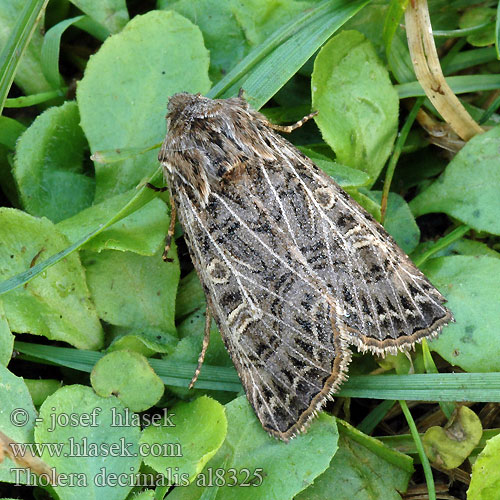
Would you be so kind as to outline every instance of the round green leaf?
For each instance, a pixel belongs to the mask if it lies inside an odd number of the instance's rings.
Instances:
[[[13,171],[19,190],[20,199],[26,211],[36,216],[45,216],[55,222],[68,218],[90,205],[94,196],[94,179],[82,173],[83,161],[83,149],[86,144],[85,138],[79,124],[78,108],[75,102],[67,102],[59,107],[52,107],[37,117],[33,123],[21,136],[17,144]]]
[[[16,332],[42,335],[52,340],[61,340],[81,349],[97,349],[101,347],[103,339],[103,332],[85,280],[84,271],[77,253],[73,253],[24,285],[10,291],[2,296],[6,316],[11,330]],[[2,281],[30,268],[37,260],[46,258],[68,247],[69,243],[65,236],[59,233],[53,223],[44,218],[36,218],[18,210],[0,207],[0,277]]]
[[[427,189],[411,201],[410,207],[416,217],[424,214],[436,212],[444,212],[456,218],[477,230],[500,235],[500,196],[498,195],[500,183],[499,155],[500,147],[500,126],[497,126],[487,132],[476,136],[469,141],[450,163],[442,175]]]
[[[384,223],[384,227],[395,240],[400,247],[408,254],[412,252],[416,247],[420,239],[420,231],[406,201],[398,194],[390,192],[388,199],[386,215]],[[366,194],[380,205],[382,197],[382,191],[371,191]]]
[[[457,365],[470,372],[500,371],[500,345],[497,340],[497,331],[500,320],[500,288],[497,283],[500,275],[500,260],[486,256],[449,256],[429,260],[422,266],[422,270],[447,299],[447,306],[453,312],[456,322],[448,325],[437,339],[433,340],[429,345],[431,349],[437,352],[451,364]]]
[[[491,26],[477,33],[468,36],[466,41],[470,44],[477,47],[484,47],[495,43],[495,28],[494,23],[496,15],[496,9],[485,7],[476,7],[467,10],[461,17],[459,21],[459,26],[461,29],[472,28],[487,23],[491,23]]]
[[[24,380],[32,398],[33,402],[36,406],[40,406],[44,402],[47,397],[57,391],[61,386],[62,382],[58,380],[48,379],[25,379]]]
[[[0,430],[10,438],[19,443],[28,443],[33,442],[33,432],[35,421],[37,415],[28,389],[22,377],[16,376],[6,368],[0,364],[0,399],[1,403],[0,412]],[[0,481],[12,483],[16,482],[16,478],[11,469],[19,466],[8,457],[5,457],[0,463]],[[24,476],[21,474],[21,480]]]
[[[339,448],[326,471],[314,481],[312,485],[296,497],[296,500],[323,500],[331,497],[333,491],[335,500],[352,500],[354,491],[356,500],[401,500],[400,492],[406,491],[409,480],[413,472],[412,459],[408,456],[391,449],[376,439],[361,432],[344,422],[339,422]]]
[[[312,82],[313,109],[319,112],[315,119],[325,140],[335,152],[340,163],[363,170],[370,175],[373,184],[390,153],[397,133],[399,100],[396,92],[391,83],[388,72],[378,57],[370,41],[357,31],[342,31],[323,46],[315,60]]]
[[[114,325],[129,327],[148,328],[157,328],[172,335],[176,335],[174,319],[175,315],[175,299],[180,272],[178,260],[174,251],[170,255],[174,258],[174,262],[164,262],[161,257],[161,253],[151,256],[143,256],[130,252],[124,252],[112,250],[105,250],[100,253],[84,252],[82,258],[86,271],[87,280],[99,316],[104,320]]]
[[[479,417],[469,408],[462,406],[458,410],[452,417],[450,421],[445,427],[433,426],[428,429],[423,436],[422,440],[426,454],[431,461],[441,468],[452,469],[459,467],[470,454],[478,444],[481,438],[483,429]]]
[[[172,11],[151,11],[146,14],[137,16],[118,34],[107,39],[96,54],[88,62],[84,76],[78,85],[77,98],[81,116],[81,123],[93,152],[124,147],[148,147],[160,142],[165,136],[165,114],[168,97],[177,92],[184,91],[206,93],[211,86],[207,75],[209,60],[199,28],[183,17]],[[96,200],[100,202],[109,196],[120,193],[135,186],[146,176],[151,174],[157,165],[157,151],[152,151],[112,164],[96,164]]]
[[[121,350],[112,352],[101,358],[94,367],[91,373],[91,384],[97,394],[103,397],[114,395],[127,407],[136,412],[145,411],[157,403],[163,394],[164,384],[151,367],[144,356],[135,352]]]
[[[133,485],[133,479],[127,476],[137,473],[141,462],[138,445],[141,429],[129,421],[129,425],[118,425],[127,421],[125,409],[117,398],[102,398],[96,395],[91,388],[79,385],[65,386],[47,398],[40,409],[40,422],[35,429],[35,440],[39,443],[54,443],[62,447],[62,453],[52,454],[45,450],[41,457],[49,466],[54,467],[59,475],[65,474],[74,479],[75,484],[55,486],[55,490],[60,500],[94,500],[99,497],[109,500],[124,500]],[[113,485],[113,477],[117,478],[120,474],[126,486]]]
[[[107,350],[108,352],[120,350],[127,350],[136,352],[146,357],[150,357],[158,353],[167,353],[172,352],[175,347],[178,343],[178,338],[157,328],[142,328],[110,326],[108,331],[110,339],[113,339]]]
[[[227,423],[224,406],[209,397],[203,396],[190,403],[178,403],[169,414],[168,425],[149,426],[143,432],[141,442],[149,444],[152,448],[164,445],[166,452],[161,454],[155,453],[144,457],[144,463],[159,472],[168,475],[169,470],[184,475],[186,481],[191,482],[222,445],[227,433]],[[175,483],[173,474],[171,484]]]
[[[467,494],[468,500],[497,500],[500,487],[500,435],[497,435],[487,441],[485,447],[473,465],[470,485]]]
[[[290,500],[298,493],[311,484],[318,475],[325,471],[337,449],[338,432],[334,418],[324,413],[320,414],[311,425],[307,433],[298,436],[286,444],[269,436],[262,427],[246,398],[242,396],[226,405],[226,414],[228,422],[228,430],[226,439],[216,455],[210,460],[205,468],[195,479],[191,485],[185,488],[177,488],[170,494],[171,500],[200,499],[202,495],[212,494],[211,498],[219,500],[232,500],[236,497],[240,500]],[[212,487],[208,486],[210,479],[210,469],[214,475],[217,468],[227,472],[222,478],[228,485],[218,487],[213,476]],[[239,481],[237,486],[228,486],[234,483],[234,477]],[[228,469],[234,469],[234,475]],[[242,482],[249,486],[241,486]]]

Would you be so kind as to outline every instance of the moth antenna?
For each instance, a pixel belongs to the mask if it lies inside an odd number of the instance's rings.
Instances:
[[[286,126],[277,125],[270,122],[266,122],[267,126],[268,126],[274,130],[286,133],[290,133],[294,130],[301,127],[304,124],[309,120],[318,114],[318,111],[315,111],[304,117],[300,120],[294,124]]]
[[[198,378],[208,347],[210,338],[210,333],[211,321],[212,317],[209,308],[208,302],[207,304],[205,315],[205,326],[203,342],[201,351],[198,360],[198,364],[192,379],[189,385],[189,390],[193,387],[195,383]]]

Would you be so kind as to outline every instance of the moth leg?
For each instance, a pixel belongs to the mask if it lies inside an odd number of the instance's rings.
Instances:
[[[144,185],[148,188],[151,189],[156,192],[164,192],[169,188],[167,187],[159,187],[155,186],[149,182]]]
[[[294,130],[301,127],[301,126],[313,117],[317,115],[319,111],[315,111],[304,117],[300,120],[294,124],[286,126],[278,125],[274,124],[270,122],[267,122],[266,125],[273,129],[281,132],[290,133]]]
[[[209,344],[210,336],[210,329],[212,316],[211,315],[208,304],[207,305],[205,316],[205,326],[203,342],[201,351],[198,360],[198,364],[192,379],[189,385],[189,390],[193,387],[199,375],[205,356]]]
[[[168,253],[171,247],[171,242],[175,232],[176,214],[176,208],[175,203],[172,196],[170,196],[171,211],[170,216],[170,222],[168,232],[165,241],[165,248],[162,257],[165,262],[173,262],[174,259],[168,258]]]

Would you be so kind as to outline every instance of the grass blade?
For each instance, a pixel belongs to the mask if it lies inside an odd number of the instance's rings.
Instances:
[[[228,75],[215,85],[207,95],[209,97],[234,97],[242,87],[245,91],[245,99],[257,110],[276,93],[335,31],[371,0],[364,0],[349,1],[345,0],[327,0],[314,7],[279,29],[264,42],[251,51]]]
[[[432,472],[429,461],[425,453],[424,448],[414,421],[413,418],[405,401],[400,401],[401,408],[405,416],[420,459],[422,464],[427,485],[429,500],[436,500],[436,492]]]
[[[431,401],[467,401],[500,402],[500,372],[491,373],[449,373],[371,376],[367,375],[351,376],[338,393],[338,396],[377,399]],[[21,342],[15,342],[15,349],[21,353],[37,359],[41,362],[48,362],[87,372],[91,371],[94,365],[104,354],[99,352],[74,349]],[[196,385],[197,388],[222,390],[236,392],[242,389],[234,367],[211,366],[204,364]],[[196,368],[196,363],[188,363],[150,358],[149,363],[167,385],[187,387]]]
[[[500,88],[500,75],[494,74],[485,75],[467,75],[446,77],[446,80],[452,90],[455,94],[459,94],[471,92],[494,90]],[[425,96],[424,90],[418,81],[411,82],[395,85],[395,88],[399,95],[400,99],[411,97],[416,97]]]
[[[2,113],[5,101],[13,81],[18,64],[28,44],[49,0],[31,0],[26,3],[11,34],[0,55],[0,114]]]

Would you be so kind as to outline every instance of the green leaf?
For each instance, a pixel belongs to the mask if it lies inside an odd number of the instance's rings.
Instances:
[[[472,472],[470,484],[467,494],[468,500],[496,500],[498,497],[498,493],[500,486],[500,434],[486,441],[486,445],[475,461],[472,467]]]
[[[71,0],[72,3],[96,21],[106,27],[112,34],[117,33],[125,26],[129,19],[129,17],[125,0],[100,0],[97,2],[94,0]]]
[[[344,31],[331,39],[320,51],[315,61],[312,79],[313,108],[319,112],[315,119],[326,142],[333,148],[340,163],[362,170],[369,174],[373,183],[378,176],[391,151],[397,134],[399,101],[396,93],[390,81],[389,74],[379,59],[371,43],[358,31]]]
[[[0,282],[0,295],[4,294],[28,282],[75,251],[80,248],[98,234],[143,206],[155,197],[152,191],[144,186],[135,193],[129,200],[118,212],[109,215],[106,222],[95,227],[88,233],[84,234],[79,240],[55,254],[47,258],[41,262],[15,275],[9,279]],[[149,180],[154,182],[157,178],[160,171],[160,166]]]
[[[500,183],[500,170],[498,166],[498,157],[500,145],[500,125],[487,132],[476,136],[469,141],[450,163],[442,175],[428,188],[410,202],[410,207],[416,218],[424,214],[436,212],[444,212],[477,230],[500,235],[500,198],[498,194],[498,187]]]
[[[0,144],[5,146],[12,150],[14,150],[17,141],[20,135],[26,130],[25,126],[16,120],[5,116],[0,116]]]
[[[207,97],[234,97],[242,87],[245,91],[245,98],[253,108],[258,109],[280,90],[334,32],[365,5],[369,0],[326,0],[314,6],[274,32],[270,37],[256,47],[224,78],[213,87]]]
[[[496,17],[495,30],[495,50],[497,58],[498,59],[500,59],[500,2],[497,7]]]
[[[447,306],[453,312],[456,322],[447,326],[438,338],[430,343],[429,347],[453,365],[458,365],[467,371],[484,372],[500,370],[500,347],[496,339],[496,330],[500,320],[500,289],[497,284],[500,273],[500,260],[485,256],[472,257],[468,256],[452,256],[431,259],[424,263],[422,270],[447,299]]]
[[[37,414],[27,387],[22,377],[17,377],[1,364],[0,366],[0,398],[1,402],[0,421],[0,427],[1,431],[14,441],[21,443],[28,443],[33,441],[33,431]],[[4,482],[15,483],[15,475],[12,471],[12,469],[19,466],[8,457],[5,457],[0,464],[0,481]]]
[[[412,252],[416,247],[420,239],[420,231],[406,201],[398,194],[390,192],[388,199],[387,210],[384,225],[385,229],[389,232],[399,246],[408,254]],[[380,205],[382,197],[382,191],[371,191],[366,194]]]
[[[19,207],[20,203],[18,197],[18,190],[12,172],[12,156],[11,151],[14,150],[17,139],[24,131],[27,128],[16,120],[4,116],[0,116],[0,183],[1,189],[10,202],[12,206]]]
[[[224,406],[207,396],[202,396],[194,401],[187,403],[179,403],[169,411],[169,421],[147,427],[143,432],[141,443],[146,443],[151,446],[153,450],[161,443],[165,443],[164,448],[166,453],[146,455],[143,459],[145,464],[166,476],[167,482],[171,484],[175,483],[173,473],[170,482],[168,471],[174,471],[179,477],[183,476],[182,486],[192,481],[214,455],[223,443],[227,433],[227,421]]]
[[[219,468],[228,471],[223,478],[227,484],[234,484],[234,475],[240,485],[243,481],[250,486],[220,486],[215,495],[216,500],[234,499],[236,494],[238,499],[268,500],[272,498],[283,500],[291,499],[298,493],[311,484],[318,475],[325,471],[337,448],[338,433],[335,421],[332,417],[322,413],[314,421],[306,434],[300,435],[288,443],[281,442],[269,436],[263,429],[246,398],[242,396],[226,405],[226,414],[228,422],[227,438],[217,453],[191,485],[185,488],[177,488],[170,494],[171,500],[200,499],[205,490],[212,488],[204,488],[210,480],[210,469],[214,475],[211,483],[215,485],[215,470]],[[235,469],[235,474],[230,473],[228,469]],[[247,474],[243,469],[249,470]]]
[[[28,379],[24,378],[24,381],[29,391],[35,406],[40,406],[45,400],[49,396],[57,391],[61,387],[62,383],[61,381],[52,379]]]
[[[23,89],[27,95],[51,90],[50,86],[41,73],[40,54],[42,39],[42,34],[36,28],[41,19],[43,25],[43,12],[48,0],[13,0],[0,2],[0,46],[2,50],[0,54],[0,112],[2,108],[14,78],[17,85]]]
[[[90,59],[83,78],[78,84],[77,99],[81,116],[81,122],[92,151],[135,147],[144,148],[161,141],[165,133],[165,114],[168,97],[177,92],[207,92],[211,85],[207,75],[209,59],[199,28],[175,12],[151,11],[144,15],[135,17],[120,33],[107,39],[96,54]],[[152,150],[145,154],[109,165],[96,164],[96,202],[131,188],[153,172],[157,165],[157,152]]]
[[[150,408],[158,402],[163,394],[164,386],[161,380],[152,369],[144,356],[134,352],[121,350],[109,353],[99,360],[92,370],[90,380],[93,388],[99,396],[106,397],[114,395],[127,407],[136,412],[141,412]]]
[[[426,454],[430,461],[437,465],[439,468],[452,469],[459,467],[477,446],[481,438],[483,429],[479,417],[470,409],[464,406],[461,406],[444,428],[439,426],[433,426],[426,430],[422,440]]]
[[[346,188],[346,192],[358,203],[374,217],[379,222],[381,218],[381,213],[380,204],[372,200],[366,193],[369,193],[369,191],[363,189],[362,191],[358,190],[358,189]]]
[[[356,500],[401,500],[400,492],[406,491],[409,480],[413,472],[412,458],[393,450],[376,439],[364,434],[345,422],[339,421],[339,448],[326,471],[314,481],[314,484],[297,496],[295,500],[321,500],[331,497],[332,492],[335,492],[335,500],[352,500],[354,491]]]
[[[128,327],[110,326],[108,331],[109,335],[108,338],[113,340],[106,351],[109,352],[120,350],[127,350],[139,353],[147,357],[153,356],[158,353],[171,353],[179,341],[176,336],[166,333],[160,329],[156,328],[143,327],[143,328]]]
[[[165,203],[161,200],[156,198],[134,211],[129,215],[97,235],[84,245],[82,249],[97,252],[104,250],[113,250],[130,251],[142,255],[153,255],[164,246],[165,235],[167,234],[170,219]],[[67,236],[71,242],[76,241],[97,226],[108,221],[111,214],[117,213],[138,191],[134,189],[111,197],[100,203],[92,206],[65,220],[57,225],[58,230]]]
[[[58,456],[44,451],[41,458],[50,466],[55,468],[58,474],[70,474],[81,478],[84,483],[65,486],[55,486],[55,492],[61,500],[94,500],[99,497],[109,500],[123,500],[134,483],[125,479],[126,486],[114,485],[108,479],[113,474],[137,474],[141,460],[138,444],[140,436],[140,428],[132,423],[128,425],[116,426],[117,422],[126,421],[125,408],[116,397],[102,398],[96,395],[91,388],[79,385],[64,386],[46,399],[40,409],[40,421],[35,430],[36,443],[58,443],[62,445],[62,453]],[[68,423],[69,414],[73,415],[77,425]]]
[[[250,49],[264,41],[280,26],[311,6],[309,2],[292,0],[284,2],[279,0],[254,0],[243,2],[236,0],[199,0],[194,3],[190,0],[160,0],[159,7],[163,9],[174,10],[189,19],[201,29],[206,46],[210,53],[210,76],[213,81],[218,81],[234,67],[236,63],[240,62]],[[228,35],[221,37],[221,32]]]
[[[370,177],[365,172],[341,164],[336,162],[321,160],[319,159],[314,161],[319,167],[329,175],[332,176],[339,185],[344,188],[349,187],[363,187],[370,184]]]
[[[14,173],[19,189],[20,198],[26,211],[37,216],[44,216],[56,222],[72,216],[91,204],[94,194],[94,180],[82,172],[83,152],[86,142],[79,124],[78,108],[75,102],[67,102],[60,107],[52,107],[37,117],[33,123],[22,135],[17,143]]]
[[[205,305],[205,295],[198,276],[195,270],[193,270],[180,281],[176,307],[176,318],[179,319],[184,317],[202,307]]]
[[[205,315],[203,309],[188,316],[183,322],[178,325],[178,330],[179,336],[184,335],[167,358],[168,362],[175,364],[190,363],[194,367],[197,363],[202,347],[204,333]],[[212,325],[209,343],[205,357],[205,362],[210,365],[221,367],[229,367],[233,370],[233,364],[225,347],[220,333],[213,323]],[[207,389],[201,389],[202,384],[198,380],[192,389],[187,389],[187,384],[183,387],[169,386],[169,391],[182,399],[189,399],[198,394],[207,394]],[[209,395],[222,402],[228,402],[234,398],[234,394],[229,394],[222,391],[210,391]],[[233,392],[239,392],[241,387],[233,386]],[[205,364],[202,367],[202,372],[205,368]],[[194,371],[190,373],[193,375]]]
[[[7,366],[11,360],[14,342],[14,336],[11,332],[5,313],[3,306],[2,300],[0,298],[0,365]]]
[[[48,339],[64,341],[83,349],[97,349],[102,345],[103,332],[88,290],[83,269],[77,254],[72,254],[34,279],[23,287],[19,287],[3,295],[2,299],[8,322],[12,331],[46,336]],[[3,280],[31,267],[40,256],[51,255],[69,246],[67,240],[47,218],[38,219],[15,209],[1,208],[0,213],[0,276]]]
[[[175,299],[180,272],[178,260],[176,254],[172,253],[174,261],[165,263],[161,257],[161,253],[151,256],[143,256],[130,252],[125,252],[110,250],[105,250],[98,254],[91,252],[85,252],[81,257],[86,270],[87,281],[99,316],[104,320],[114,325],[133,327],[154,327],[172,335],[176,335],[174,320],[175,310]]]
[[[467,42],[473,46],[482,47],[495,43],[495,26],[494,21],[496,17],[496,9],[484,7],[476,7],[467,10],[461,17],[459,23],[459,27],[462,29],[472,28],[489,22],[492,25],[478,33],[472,34],[467,37]]]
[[[329,175],[343,188],[350,187],[358,187],[367,186],[370,182],[370,177],[364,172],[357,169],[346,166],[331,160],[318,153],[313,150],[302,147],[298,148],[309,157],[322,170]]]

